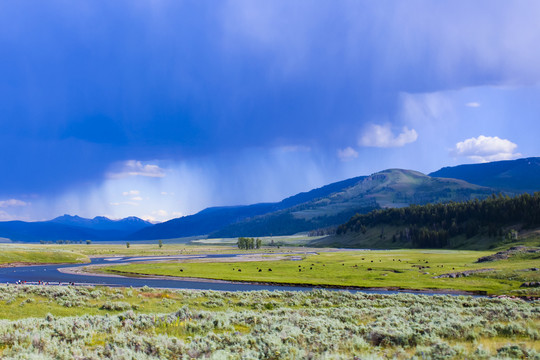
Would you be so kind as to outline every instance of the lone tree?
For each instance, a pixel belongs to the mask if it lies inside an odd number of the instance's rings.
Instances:
[[[130,243],[128,242],[126,242],[126,247],[129,248],[130,248]]]
[[[160,239],[158,243],[159,244],[159,248],[162,248],[163,247],[163,243],[161,239]]]

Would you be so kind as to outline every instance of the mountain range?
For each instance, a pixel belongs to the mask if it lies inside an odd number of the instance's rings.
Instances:
[[[281,211],[316,199],[323,198],[352,186],[363,177],[356,177],[324,186],[320,188],[298,194],[285,199],[277,203],[262,203],[244,206],[217,207],[207,208],[196,214],[175,219],[143,229],[129,236],[130,240],[141,240],[184,237],[189,236],[208,234],[215,232],[229,225],[249,219],[255,218],[262,215]]]
[[[432,178],[416,171],[397,169],[391,169],[376,173],[368,177],[358,178],[354,184],[324,197],[317,198],[286,209],[237,222],[211,234],[210,237],[262,236],[267,235],[284,235],[342,224],[356,213],[366,213],[375,209],[391,207],[404,207],[410,204],[424,204],[432,202],[462,201],[474,198],[481,198],[489,196],[495,190],[454,179]]]
[[[130,234],[146,227],[152,226],[152,223],[146,221],[136,217],[130,217],[118,220],[112,220],[105,217],[99,216],[92,219],[88,219],[77,216],[64,215],[48,221],[29,222],[15,221],[0,222],[0,237],[6,238],[16,241],[27,241],[31,242],[42,241],[50,242],[48,241],[68,240],[72,241],[91,240],[118,240],[123,239]]]
[[[420,204],[461,201],[477,198],[485,198],[494,192],[512,195],[528,192],[540,191],[540,158],[527,158],[516,160],[446,167],[427,175],[412,170],[390,169],[367,176],[361,176],[341,181],[289,197],[277,203],[263,203],[241,206],[211,207],[194,214],[154,225],[138,218],[132,217],[120,220],[111,220],[105,217],[90,219],[67,215],[43,222],[24,222],[20,221],[0,222],[0,236],[16,241],[95,240],[148,240],[177,238],[201,235],[221,237],[285,235],[340,225],[357,213],[366,213],[374,209],[403,207],[413,204]]]
[[[515,160],[501,161],[487,163],[466,165],[461,165],[453,167],[446,167],[430,174],[428,176],[460,179],[471,183],[516,193],[540,191],[540,157],[532,157]]]

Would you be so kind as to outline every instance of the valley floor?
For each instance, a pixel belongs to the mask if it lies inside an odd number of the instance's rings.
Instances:
[[[233,281],[330,287],[375,288],[421,290],[464,291],[479,294],[495,295],[500,294],[538,297],[540,293],[540,252],[518,252],[507,258],[488,262],[476,262],[479,258],[492,255],[492,252],[437,250],[389,250],[387,251],[335,251],[315,253],[310,252],[278,255],[265,254],[227,257],[214,261],[194,259],[186,260],[139,263],[93,268],[87,266],[87,271],[130,276],[162,276],[182,278],[202,278]]]
[[[437,359],[540,358],[540,301],[506,297],[498,298],[462,296],[401,294],[385,295],[343,291],[260,291],[238,292],[152,289],[148,288],[116,288],[97,286],[10,285],[0,285],[0,358],[5,359],[183,359],[199,358],[222,359],[300,359],[308,358],[356,359]],[[88,256],[109,256],[113,259],[128,255],[158,255],[159,261],[110,266],[100,270],[117,275],[151,274],[155,276],[192,277],[245,281],[334,286],[395,287],[410,289],[449,289],[537,298],[539,287],[521,287],[524,281],[530,284],[539,282],[538,251],[527,248],[493,256],[495,252],[428,250],[354,251],[271,248],[244,252],[232,247],[203,247],[168,244],[160,248],[156,245],[117,246],[87,245],[28,247],[13,245],[7,249],[6,259],[23,258],[32,261],[75,263],[88,262]],[[179,261],[163,261],[169,255],[190,255],[204,253],[232,254],[212,260],[197,258]],[[486,256],[492,261],[476,262]]]

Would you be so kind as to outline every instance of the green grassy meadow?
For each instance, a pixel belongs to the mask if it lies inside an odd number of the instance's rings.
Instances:
[[[0,246],[0,265],[21,264],[34,264],[57,263],[81,263],[90,262],[90,259],[84,254],[64,249],[60,247],[56,248],[45,248],[42,246],[34,245],[36,246],[28,245],[4,244]]]
[[[413,250],[341,251],[317,249],[317,255],[306,254],[314,249],[298,247],[265,247],[261,249],[242,251],[231,245],[201,245],[167,244],[160,248],[157,244],[135,244],[130,246],[105,244],[31,245],[1,244],[0,264],[80,263],[89,262],[91,256],[145,256],[190,255],[210,253],[241,253],[248,254],[267,253],[254,261],[242,261],[235,258],[213,262],[194,260],[153,263],[137,263],[126,265],[114,265],[96,270],[129,276],[144,275],[156,275],[216,279],[223,280],[318,286],[371,288],[389,288],[423,290],[452,290],[491,294],[507,294],[525,296],[539,296],[540,288],[520,288],[521,283],[540,281],[540,271],[528,270],[540,266],[539,254],[524,254],[503,260],[481,263],[475,262],[479,257],[490,255],[495,251]],[[456,278],[433,278],[439,275],[492,268],[492,270]],[[273,253],[282,253],[287,259],[273,260]]]
[[[221,252],[231,252],[238,251],[237,246],[194,246],[183,244],[164,244],[160,249],[157,240],[155,244],[144,244],[130,243],[129,249],[125,244],[111,244],[95,242],[89,245],[85,244],[0,244],[0,249],[2,253],[6,253],[5,262],[18,262],[17,253],[29,261],[40,262],[40,258],[53,257],[57,257],[59,261],[51,261],[54,262],[62,262],[62,256],[75,257],[84,257],[131,256],[159,256]]]
[[[524,289],[519,286],[526,281],[540,281],[540,271],[524,271],[539,265],[538,254],[526,255],[509,259],[483,263],[476,263],[477,258],[494,253],[483,251],[419,250],[390,250],[388,251],[351,251],[321,252],[316,255],[301,255],[299,260],[258,261],[244,262],[238,261],[213,263],[192,261],[187,262],[141,263],[106,267],[99,270],[111,273],[130,275],[142,274],[217,279],[235,281],[245,281],[344,287],[417,289],[422,290],[448,289],[491,294],[510,294],[533,295],[538,292],[532,288]],[[437,275],[489,268],[493,271],[457,278],[433,278]],[[300,255],[291,255],[292,259]]]

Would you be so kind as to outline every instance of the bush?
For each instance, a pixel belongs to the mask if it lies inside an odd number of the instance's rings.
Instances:
[[[126,302],[105,302],[100,308],[100,309],[105,310],[118,311],[132,309],[132,305]]]
[[[144,290],[144,301],[152,301],[153,306],[163,303],[186,303],[178,311],[167,314],[138,314],[128,301],[112,301],[113,294],[122,294],[120,289],[21,286],[11,287],[0,286],[0,298],[5,299],[24,299],[25,307],[41,306],[28,301],[39,297],[56,304],[85,302],[100,303],[100,308],[107,311],[125,311],[119,314],[87,315],[75,317],[56,317],[50,314],[43,318],[31,318],[12,321],[0,319],[0,346],[3,358],[118,359],[173,359],[190,357],[209,358],[234,354],[238,358],[349,358],[376,359],[382,356],[401,359],[410,357],[435,359],[454,358],[534,358],[538,355],[532,348],[515,344],[523,341],[531,344],[537,339],[540,320],[540,310],[537,303],[503,299],[442,296],[394,295],[380,295],[334,291],[294,292],[227,292],[174,290],[165,293],[176,300],[162,298],[163,290],[141,289],[128,290],[136,297]],[[475,337],[496,337],[504,339],[508,344],[492,352],[470,345]],[[224,307],[221,311],[200,310],[205,308]],[[226,308],[229,303],[241,308]],[[18,307],[17,303],[8,306]]]

